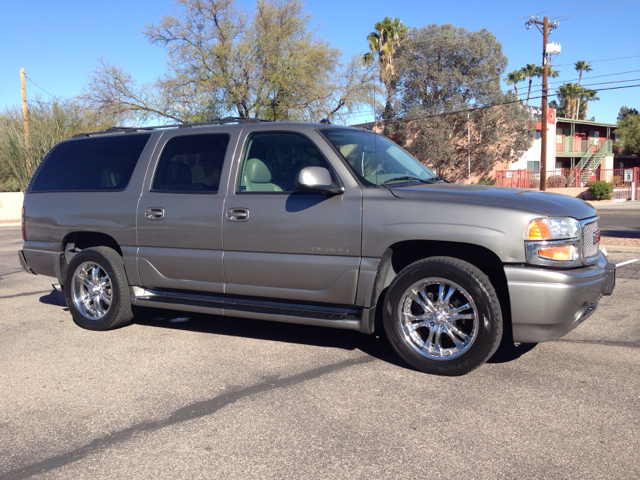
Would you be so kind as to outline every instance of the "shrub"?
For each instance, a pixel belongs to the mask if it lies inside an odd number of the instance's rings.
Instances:
[[[478,181],[478,185],[495,185],[495,180],[489,179],[482,179]]]
[[[535,189],[539,189],[540,187],[540,182],[538,178],[530,178],[529,183],[529,188]]]
[[[552,175],[547,178],[547,187],[550,188],[563,188],[567,186],[567,178],[561,175]]]
[[[615,187],[620,187],[624,185],[624,182],[622,176],[618,175],[614,176],[611,182],[611,184]]]
[[[588,184],[589,192],[594,199],[599,200],[604,200],[611,199],[614,186],[611,184],[604,181],[595,181]]]

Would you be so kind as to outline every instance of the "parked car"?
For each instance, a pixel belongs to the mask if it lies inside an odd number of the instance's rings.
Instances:
[[[85,329],[106,330],[131,322],[140,306],[351,329],[370,334],[381,324],[397,353],[415,368],[432,374],[455,375],[465,374],[492,357],[504,335],[507,342],[541,342],[561,337],[593,313],[601,296],[613,293],[616,270],[599,250],[598,218],[593,208],[582,200],[534,191],[452,184],[442,180],[389,139],[366,130],[322,124],[229,119],[205,125],[113,129],[78,135],[55,146],[40,163],[25,193],[23,212],[23,249],[18,253],[25,271],[58,278],[74,321]]]

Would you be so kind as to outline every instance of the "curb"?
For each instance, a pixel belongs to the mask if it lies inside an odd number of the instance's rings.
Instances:
[[[604,245],[601,247],[606,250],[607,254],[612,252],[625,253],[639,253],[640,255],[640,247],[620,246],[613,246]]]
[[[0,221],[0,227],[12,227],[21,226],[21,221],[19,220],[10,220],[8,221]]]

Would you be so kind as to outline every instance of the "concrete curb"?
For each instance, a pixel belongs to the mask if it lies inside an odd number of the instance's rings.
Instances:
[[[620,246],[609,246],[605,245],[601,247],[606,250],[607,254],[612,252],[625,253],[636,253],[640,254],[640,247]]]

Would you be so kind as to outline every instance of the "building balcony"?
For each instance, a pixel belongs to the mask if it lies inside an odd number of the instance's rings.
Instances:
[[[556,143],[556,156],[576,157],[584,155],[588,151],[594,154],[601,148],[603,143],[605,144],[605,154],[613,154],[613,140],[601,140],[596,143],[592,140],[588,140],[577,138],[565,137],[562,143]]]

